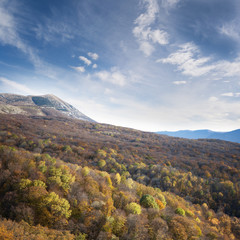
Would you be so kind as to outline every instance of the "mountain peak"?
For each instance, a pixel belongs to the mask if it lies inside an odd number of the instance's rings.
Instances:
[[[14,94],[6,93],[0,93],[0,113],[20,114],[29,115],[46,116],[67,117],[93,122],[93,120],[82,113],[74,107],[56,96],[52,94],[40,95],[39,96],[31,95],[26,96]]]

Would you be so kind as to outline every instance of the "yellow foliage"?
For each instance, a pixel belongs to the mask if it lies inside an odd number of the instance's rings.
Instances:
[[[165,208],[165,205],[162,203],[163,202],[157,199],[155,199],[156,202],[160,210]]]
[[[14,239],[13,234],[12,232],[7,230],[5,226],[1,224],[0,227],[0,240],[12,240]]]
[[[213,218],[212,220],[211,218],[211,223],[214,225],[219,225],[219,220],[217,218]]]

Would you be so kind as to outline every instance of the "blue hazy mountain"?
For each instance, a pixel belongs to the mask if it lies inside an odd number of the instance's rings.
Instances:
[[[197,130],[193,131],[189,130],[183,130],[174,132],[166,131],[156,132],[159,134],[168,135],[168,136],[184,138],[193,139],[217,139],[222,140],[235,142],[240,143],[240,129],[238,129],[233,131],[227,132],[216,132],[208,130]]]

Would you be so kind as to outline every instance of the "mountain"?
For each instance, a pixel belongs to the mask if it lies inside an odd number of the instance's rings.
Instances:
[[[168,135],[168,136],[184,138],[193,139],[204,139],[202,138],[209,139],[216,139],[234,142],[240,143],[240,129],[238,129],[233,131],[227,132],[216,132],[208,130],[195,130],[197,131],[184,130],[173,132],[166,131],[156,132],[159,134]]]
[[[51,94],[44,95],[40,96],[25,96],[13,94],[3,93],[0,96],[0,113],[11,114],[20,114],[30,116],[44,116],[65,117],[69,117],[74,119],[78,119],[92,122],[96,122],[85,115],[71,105],[65,102],[59,98]]]

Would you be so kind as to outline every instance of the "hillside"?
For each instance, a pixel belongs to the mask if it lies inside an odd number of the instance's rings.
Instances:
[[[0,114],[0,200],[0,214],[3,218],[0,222],[0,230],[18,239],[26,239],[26,233],[34,239],[38,236],[60,236],[56,239],[183,239],[240,239],[240,201],[239,181],[240,177],[240,144],[216,140],[192,140],[176,138],[119,127],[67,118]]]
[[[208,130],[198,130],[192,131],[188,130],[184,130],[173,132],[166,131],[158,132],[156,133],[170,136],[182,138],[195,139],[217,139],[222,140],[235,142],[240,143],[240,129],[238,129],[233,131],[227,132],[216,132]]]
[[[87,121],[94,122],[94,121],[79,111],[71,105],[67,103],[55,96],[51,94],[40,96],[26,96],[11,94],[2,93],[0,96],[0,113],[13,114],[19,114],[31,116],[47,116],[64,117],[68,117],[76,119],[86,120]]]

